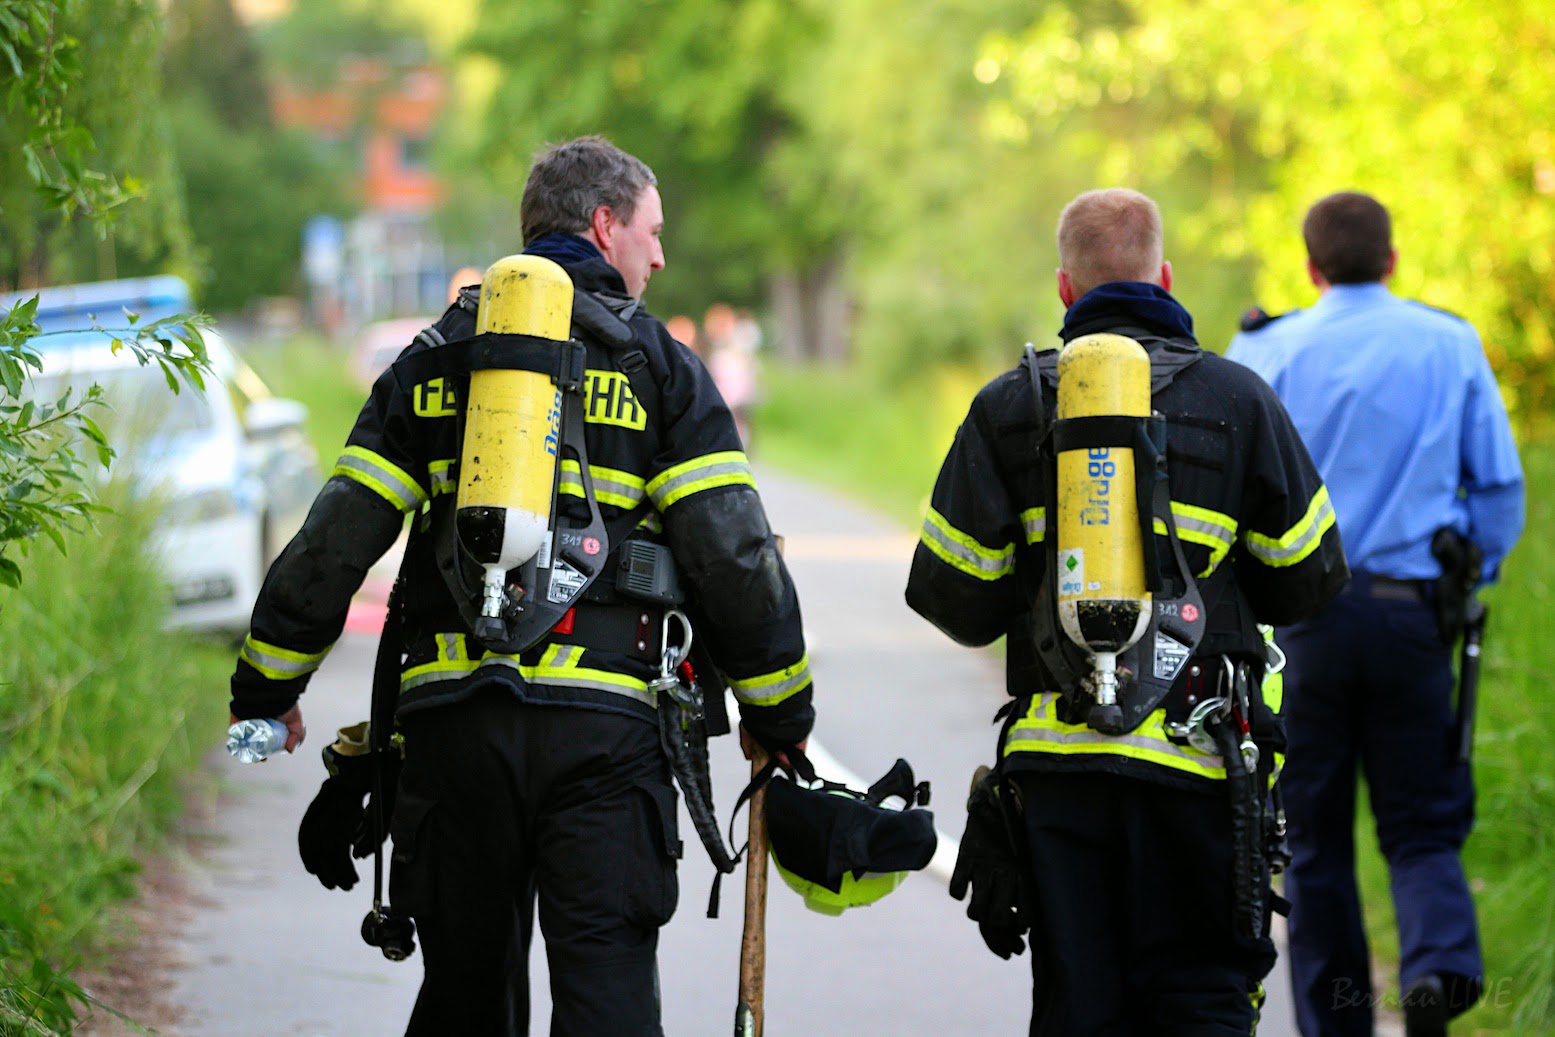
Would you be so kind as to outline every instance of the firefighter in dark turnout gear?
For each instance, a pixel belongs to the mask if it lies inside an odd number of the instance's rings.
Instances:
[[[520,1035],[528,1030],[527,958],[536,903],[549,961],[554,1035],[658,1035],[656,937],[676,907],[678,838],[675,791],[656,720],[664,607],[631,598],[603,576],[540,642],[517,653],[496,652],[478,640],[449,569],[448,527],[459,483],[461,411],[468,375],[433,375],[437,351],[474,335],[474,293],[468,291],[379,379],[303,529],[278,559],[264,584],[231,686],[236,717],[283,717],[300,736],[298,696],[341,632],[352,593],[411,516],[411,532],[401,573],[403,652],[395,723],[405,753],[392,820],[391,902],[415,918],[426,974],[407,1034]],[[623,542],[669,546],[706,656],[702,684],[723,677],[741,705],[742,733],[777,751],[804,743],[813,722],[810,678],[796,593],[772,536],[732,419],[700,361],[639,304],[650,275],[663,266],[661,203],[649,168],[598,137],[554,146],[536,159],[522,203],[526,252],[557,262],[574,283],[573,337],[583,342],[587,474],[563,456],[556,483],[561,514],[582,513],[590,483],[618,553]]]
[[[1012,697],[999,746],[999,768],[974,788],[968,830],[951,891],[972,894],[970,911],[996,954],[1020,953],[1022,933],[1029,924],[1034,985],[1031,1034],[1247,1035],[1256,1023],[1262,978],[1273,965],[1264,846],[1239,844],[1258,835],[1258,811],[1279,742],[1276,701],[1263,701],[1257,688],[1267,656],[1260,624],[1287,624],[1314,613],[1344,586],[1347,572],[1326,491],[1277,398],[1260,380],[1196,346],[1190,316],[1169,293],[1172,268],[1162,260],[1159,212],[1151,200],[1130,190],[1084,193],[1065,209],[1059,224],[1059,296],[1068,308],[1062,341],[1104,331],[1137,340],[1150,357],[1151,407],[1164,416],[1167,486],[1152,520],[1159,555],[1177,544],[1203,606],[1155,598],[1153,609],[1203,623],[1196,645],[1183,645],[1151,627],[1134,655],[1119,655],[1118,672],[1147,670],[1171,683],[1164,700],[1124,733],[1108,733],[1087,724],[1086,656],[1066,640],[1055,619],[1054,426],[1058,352],[1035,354],[979,391],[941,469],[905,592],[909,605],[958,642],[981,646],[1007,634],[1007,688]],[[1206,740],[1190,723],[1194,707],[1222,696],[1235,708],[1214,714],[1231,740]],[[1024,877],[1017,892],[1005,889],[1013,873]],[[1259,749],[1243,758],[1236,739]]]

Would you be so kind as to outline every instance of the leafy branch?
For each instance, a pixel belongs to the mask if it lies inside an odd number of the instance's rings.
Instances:
[[[105,403],[101,388],[94,384],[80,391],[69,386],[54,400],[29,398],[25,388],[32,374],[44,371],[43,355],[34,343],[42,335],[35,319],[39,299],[35,297],[14,306],[0,321],[0,585],[18,587],[22,573],[16,561],[5,554],[13,544],[24,550],[40,536],[46,537],[63,553],[66,549],[65,532],[91,528],[94,515],[104,510],[95,500],[90,474],[97,466],[106,469],[116,454],[94,416]],[[114,350],[128,349],[141,365],[158,364],[172,392],[180,392],[182,383],[201,391],[209,365],[200,329],[207,322],[203,316],[167,318],[141,325],[136,314],[126,314],[129,327],[109,329],[95,323],[91,328],[112,338]]]

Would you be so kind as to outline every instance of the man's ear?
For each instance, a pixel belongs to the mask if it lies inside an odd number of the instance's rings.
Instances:
[[[1059,268],[1056,272],[1059,298],[1066,308],[1072,306],[1076,298],[1073,283],[1065,269]]]
[[[1165,291],[1170,292],[1172,288],[1172,268],[1169,261],[1163,261],[1160,274],[1160,285]]]
[[[1387,282],[1394,274],[1398,257],[1398,253],[1396,249],[1390,249],[1390,250],[1382,276],[1379,280]]]
[[[612,209],[608,206],[600,205],[592,213],[590,226],[595,243],[603,251],[609,248],[612,244],[614,230],[617,222]]]
[[[1329,283],[1313,261],[1309,258],[1307,262],[1307,269],[1309,277],[1311,283],[1321,291],[1325,291],[1330,287]]]

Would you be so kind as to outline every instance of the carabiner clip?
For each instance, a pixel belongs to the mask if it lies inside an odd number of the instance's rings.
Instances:
[[[662,646],[660,676],[666,678],[675,676],[680,664],[689,658],[693,639],[692,627],[688,617],[679,609],[668,609],[664,615],[661,637]],[[678,621],[683,634],[679,647],[671,644],[671,620]]]

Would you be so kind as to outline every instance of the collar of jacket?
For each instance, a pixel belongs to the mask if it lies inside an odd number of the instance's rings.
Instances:
[[[1137,326],[1163,338],[1195,342],[1191,315],[1163,287],[1143,282],[1111,282],[1096,287],[1077,300],[1067,312],[1059,337],[1066,343],[1085,334],[1114,330],[1120,325]]]
[[[564,268],[573,281],[576,288],[593,294],[618,314],[635,306],[637,301],[629,296],[620,273],[606,261],[594,244],[581,236],[565,233],[553,233],[538,237],[525,248],[524,253],[550,259]]]

